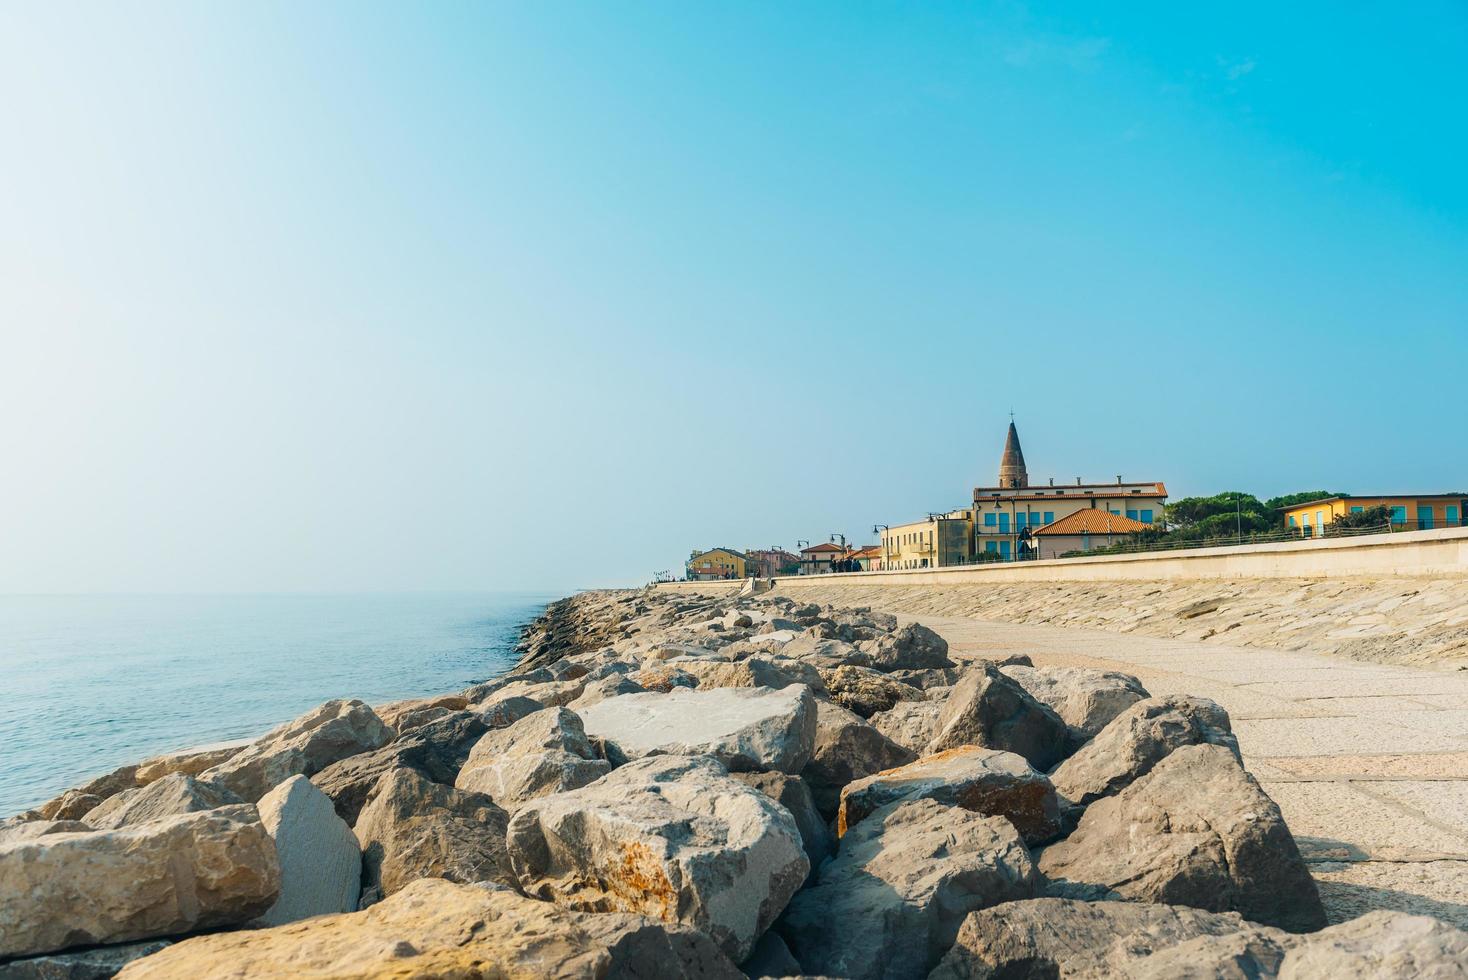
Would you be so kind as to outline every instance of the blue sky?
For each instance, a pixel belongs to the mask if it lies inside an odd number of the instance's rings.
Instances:
[[[1464,6],[1100,4],[1091,9],[995,4],[153,4],[13,4],[0,8],[0,536],[0,591],[256,591],[461,588],[548,589],[639,582],[700,546],[789,545],[959,505],[995,472],[1008,411],[1015,410],[1033,477],[1165,479],[1175,496],[1239,488],[1265,495],[1309,488],[1424,491],[1468,488],[1462,397],[1468,318],[1468,18]]]

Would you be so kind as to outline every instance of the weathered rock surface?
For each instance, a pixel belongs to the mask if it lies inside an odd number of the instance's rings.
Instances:
[[[507,694],[502,696],[493,696],[474,706],[473,709],[490,729],[505,728],[531,714],[544,709],[547,706],[536,700],[520,695]]]
[[[123,980],[196,980],[207,977],[314,977],[321,978],[412,977],[464,978],[598,977],[619,980],[666,976],[675,980],[738,980],[741,974],[702,932],[633,915],[586,915],[527,899],[507,890],[427,879],[413,882],[397,894],[361,913],[322,917],[274,929],[226,933],[194,938],[129,965],[119,976]]]
[[[1305,936],[1247,922],[1235,913],[1212,913],[1181,906],[1038,899],[997,906],[971,914],[961,928],[956,943],[929,977],[935,980],[1024,980],[1061,977],[1088,980],[1191,977],[1362,980],[1369,978],[1468,977],[1468,935],[1432,918],[1380,911]]]
[[[245,922],[266,910],[275,900],[280,880],[275,848],[252,806],[242,805],[163,819],[122,830],[55,834],[0,846],[0,957],[33,955],[83,945],[117,943]]]
[[[810,789],[818,810],[829,820],[834,818],[839,808],[841,790],[854,780],[911,762],[917,757],[914,752],[892,741],[855,713],[830,702],[818,700],[816,739],[811,759],[801,774]]]
[[[463,711],[432,721],[409,732],[377,751],[351,756],[328,767],[312,777],[312,782],[332,799],[338,814],[349,824],[354,824],[367,797],[381,776],[401,766],[413,769],[432,781],[450,784],[454,782],[473,748],[491,728],[483,715],[474,711]]]
[[[813,874],[835,849],[835,836],[817,808],[810,790],[801,777],[775,772],[732,773],[731,777],[762,792],[782,805],[794,818]]]
[[[1214,744],[1180,747],[1155,766],[1150,773],[1116,795],[1091,804],[1071,837],[1044,850],[1039,867],[1051,879],[1050,894],[1060,897],[1087,899],[1113,898],[1189,906],[1209,911],[1238,911],[1249,920],[1298,932],[1321,928],[1326,923],[1316,886],[1278,809],[1228,749]]]
[[[525,717],[507,728],[486,733],[474,747],[455,781],[457,789],[486,794],[500,807],[511,812],[532,799],[584,786],[611,771],[611,764],[599,756],[585,734],[581,719],[576,713],[565,708],[550,708]]]
[[[280,868],[279,898],[256,922],[262,926],[276,926],[317,915],[353,911],[357,908],[361,879],[361,851],[355,835],[336,813],[330,799],[303,776],[293,776],[266,794],[257,805],[260,819],[274,841]]]
[[[925,753],[939,731],[939,719],[945,706],[941,701],[926,700],[917,702],[902,702],[894,705],[890,710],[878,713],[869,720],[880,733],[896,744],[909,750],[916,756]]]
[[[871,668],[848,665],[820,671],[831,700],[864,718],[869,718],[878,713],[892,709],[898,702],[926,700],[926,695],[919,689]]]
[[[582,717],[587,734],[609,740],[630,760],[653,755],[710,755],[735,771],[778,770],[797,775],[811,758],[816,734],[816,707],[810,691],[802,684],[775,690],[756,688],[676,689],[666,694],[629,695],[589,707]]]
[[[27,840],[58,833],[88,832],[95,829],[84,822],[73,820],[30,820],[0,823],[0,845]]]
[[[975,666],[954,686],[938,717],[938,730],[928,748],[929,754],[964,745],[973,745],[1013,752],[1024,757],[1037,769],[1047,772],[1066,755],[1070,740],[1069,727],[1049,706],[1037,700],[1015,681],[985,662]]]
[[[666,666],[675,666],[697,678],[699,689],[730,687],[762,687],[778,689],[795,684],[805,684],[814,691],[825,690],[821,675],[817,669],[800,661],[787,658],[772,658],[761,656],[751,656],[739,661],[729,662],[713,660],[693,661],[681,660]]]
[[[91,828],[99,830],[117,829],[164,817],[209,810],[219,807],[243,802],[237,795],[225,788],[179,773],[172,773],[141,787],[125,790],[109,798],[85,815],[83,822]]]
[[[1078,745],[1095,736],[1118,715],[1137,702],[1150,697],[1149,693],[1136,677],[1120,672],[1081,668],[1010,665],[1000,668],[1003,673],[1017,681],[1029,693],[1052,708],[1070,726],[1073,742]]]
[[[433,717],[425,717],[426,713],[441,710],[445,712],[467,709],[469,703],[468,698],[462,694],[449,694],[436,697],[417,698],[398,701],[378,706],[374,709],[380,719],[397,733],[401,734]]]
[[[917,623],[910,623],[891,633],[885,633],[858,646],[870,658],[869,665],[883,671],[953,667],[948,657],[948,644],[944,638],[929,628]]]
[[[222,745],[209,748],[194,749],[154,757],[138,765],[134,778],[137,786],[146,786],[169,775],[176,774],[195,776],[214,766],[224,763],[244,749],[245,745]]]
[[[171,944],[166,940],[147,940],[141,942],[91,948],[45,955],[0,963],[0,980],[108,980],[130,962],[159,951]]]
[[[1126,709],[1098,735],[1059,766],[1050,776],[1062,798],[1081,807],[1098,799],[1115,794],[1145,774],[1172,751],[1184,745],[1207,744],[1222,745],[1238,757],[1238,749],[1226,710],[1211,700],[1181,696],[1172,696],[1143,700]]]
[[[424,878],[439,878],[466,884],[488,880],[512,887],[516,884],[505,846],[505,832],[509,815],[483,794],[465,792],[426,779],[412,769],[400,768],[383,776],[363,807],[354,830],[362,848],[365,889],[375,898],[394,894],[413,881]]]
[[[767,977],[775,978],[796,977],[802,976],[804,971],[777,932],[772,929],[764,934],[756,943],[753,951],[741,965],[741,969],[746,977],[755,979]]]
[[[630,694],[645,693],[647,689],[625,674],[613,674],[594,680],[588,680],[582,695],[568,705],[570,710],[578,712],[593,704],[615,697]]]
[[[512,817],[506,838],[512,864],[525,894],[579,910],[634,912],[694,926],[708,933],[735,961],[742,960],[803,882],[809,866],[793,816],[764,794],[729,777],[721,765],[709,758],[668,756],[643,759],[621,767],[589,787],[532,801]]]
[[[1014,753],[966,746],[920,758],[912,763],[858,780],[848,785],[842,793],[837,825],[838,834],[844,835],[878,809],[903,799],[928,799],[986,816],[1002,816],[1011,822],[1028,845],[1050,842],[1061,832],[1060,809],[1054,789],[1047,778]]]
[[[203,772],[200,779],[224,786],[246,801],[256,801],[272,788],[293,775],[311,776],[345,758],[380,748],[391,740],[394,734],[365,703],[358,700],[335,700],[269,732],[226,761]]]
[[[79,787],[69,789],[57,797],[37,807],[36,812],[40,818],[50,820],[74,820],[79,819],[109,797],[138,785],[137,774],[139,767],[135,765],[127,765],[95,778]]]
[[[843,837],[839,854],[822,867],[815,884],[797,895],[776,928],[806,972],[861,980],[923,978],[949,947],[968,913],[994,904],[1033,896],[1038,883],[1029,854],[1009,821],[941,805],[929,799],[897,803],[878,811]]]

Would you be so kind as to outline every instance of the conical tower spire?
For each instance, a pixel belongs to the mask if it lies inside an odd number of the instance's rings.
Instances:
[[[1009,425],[1000,467],[998,485],[1002,488],[1023,488],[1029,485],[1027,471],[1015,424],[1012,420]]]

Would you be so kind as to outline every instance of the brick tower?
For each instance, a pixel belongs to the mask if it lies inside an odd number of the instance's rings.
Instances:
[[[1027,471],[1015,425],[1012,420],[1009,425],[998,476],[998,487],[1012,489],[1029,487]]]

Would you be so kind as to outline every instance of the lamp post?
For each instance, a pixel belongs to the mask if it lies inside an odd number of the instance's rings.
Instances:
[[[882,532],[890,532],[890,525],[877,523],[872,526],[872,534],[878,535],[883,547],[883,570],[885,570],[890,558],[888,537]]]

